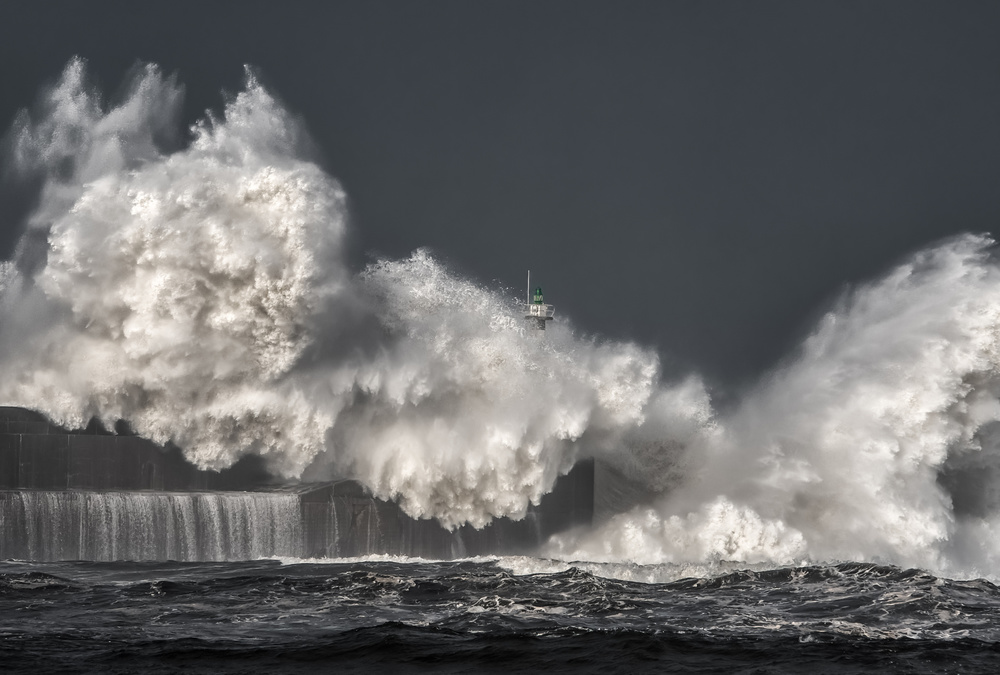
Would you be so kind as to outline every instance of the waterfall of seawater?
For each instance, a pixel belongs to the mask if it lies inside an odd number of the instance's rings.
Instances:
[[[299,496],[270,493],[200,493],[13,491],[0,494],[0,559],[13,558],[42,561],[79,559],[101,561],[126,560],[163,560],[196,561],[239,560],[301,555],[304,541]]]

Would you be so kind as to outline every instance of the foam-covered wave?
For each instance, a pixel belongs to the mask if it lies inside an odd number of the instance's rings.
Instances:
[[[347,220],[342,187],[307,158],[305,131],[250,74],[244,91],[228,100],[222,115],[206,115],[179,150],[167,151],[184,91],[152,65],[140,70],[119,103],[108,106],[88,86],[83,61],[73,60],[34,114],[21,114],[11,134],[15,170],[42,180],[41,197],[14,260],[3,267],[0,400],[42,411],[61,424],[77,428],[97,416],[107,425],[124,418],[141,434],[160,442],[174,441],[199,467],[224,468],[246,453],[259,453],[284,477],[357,477],[381,497],[397,499],[412,516],[436,517],[447,525],[485,523],[496,515],[522,516],[580,456],[620,448],[626,438],[642,439],[640,456],[661,447],[674,454],[707,426],[712,414],[704,388],[695,378],[671,388],[661,385],[656,353],[630,344],[606,344],[577,338],[565,323],[556,322],[545,341],[528,339],[517,303],[450,273],[425,250],[403,260],[383,260],[353,274],[341,253]]]
[[[780,565],[813,560],[871,560],[994,577],[1000,561],[994,534],[1000,526],[1000,377],[1000,273],[988,237],[966,236],[939,243],[848,295],[827,315],[799,351],[722,418],[714,413],[700,379],[664,383],[655,352],[632,344],[581,339],[564,319],[555,321],[544,340],[529,339],[516,300],[451,273],[426,250],[352,271],[342,252],[347,225],[345,194],[309,157],[306,132],[250,75],[244,90],[183,135],[176,129],[183,89],[152,65],[139,71],[119,102],[107,106],[87,84],[83,62],[74,60],[34,113],[19,116],[10,135],[10,165],[42,186],[15,258],[0,265],[0,402],[36,408],[67,427],[126,419],[144,437],[177,443],[199,467],[224,467],[248,452],[264,456],[280,476],[353,477],[418,517],[433,517],[448,525],[522,515],[581,457],[593,456],[625,477],[648,503],[612,518],[595,531],[572,533],[552,542],[552,554],[570,558],[687,565],[727,560]]]
[[[208,119],[193,128],[191,145],[177,153],[161,154],[154,140],[165,120],[174,120],[184,92],[152,66],[142,70],[121,104],[103,110],[96,93],[87,89],[82,61],[69,64],[60,82],[48,93],[40,120],[22,116],[15,131],[17,169],[41,174],[45,183],[17,262],[25,278],[7,281],[21,287],[18,299],[8,298],[4,325],[5,400],[40,409],[65,426],[83,427],[91,417],[129,420],[142,434],[160,442],[175,441],[202,467],[224,467],[242,453],[293,446],[280,470],[295,474],[321,448],[329,416],[301,403],[302,390],[289,386],[286,376],[315,337],[311,319],[347,282],[338,252],[345,225],[343,190],[313,164],[297,159],[295,123],[254,80],[226,106],[225,120]]]
[[[559,541],[566,554],[615,559],[622,555],[645,562],[686,562],[711,559],[784,562],[807,560],[878,560],[961,573],[995,574],[1000,557],[994,533],[1000,520],[1000,497],[995,480],[1000,463],[1000,403],[1000,269],[991,255],[991,239],[966,235],[921,252],[883,278],[846,296],[805,342],[799,354],[760,385],[724,423],[719,433],[693,452],[700,464],[671,494],[654,505],[618,516],[598,533],[579,541]]]

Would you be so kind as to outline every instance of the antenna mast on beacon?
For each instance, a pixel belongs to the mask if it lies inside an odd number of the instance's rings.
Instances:
[[[553,320],[554,310],[554,305],[546,304],[544,302],[541,286],[537,287],[532,298],[530,278],[530,269],[528,271],[527,295],[525,309],[525,319],[534,322],[534,333],[539,336],[543,336],[546,328],[546,322]]]

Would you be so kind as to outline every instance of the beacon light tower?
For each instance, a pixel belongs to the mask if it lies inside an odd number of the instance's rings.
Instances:
[[[543,332],[546,328],[546,322],[553,320],[554,310],[554,306],[544,303],[542,291],[541,287],[537,287],[532,298],[530,279],[530,269],[528,272],[527,295],[525,309],[525,316],[526,320],[534,322],[534,330]]]

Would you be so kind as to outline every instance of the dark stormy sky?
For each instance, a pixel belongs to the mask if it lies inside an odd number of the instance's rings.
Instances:
[[[1000,231],[1000,2],[726,2],[452,1],[418,2],[5,2],[0,5],[0,121],[5,127],[76,54],[85,57],[104,91],[113,92],[136,60],[156,62],[187,85],[187,121],[221,105],[220,90],[238,90],[244,62],[257,66],[264,82],[307,124],[325,166],[344,183],[350,197],[358,266],[369,252],[397,257],[426,245],[464,275],[520,291],[529,265],[551,301],[584,332],[656,346],[669,372],[698,370],[720,385],[749,381],[790,351],[822,310],[847,286],[878,274],[908,252],[957,231]],[[0,199],[0,255],[11,255],[26,197],[6,186]]]

